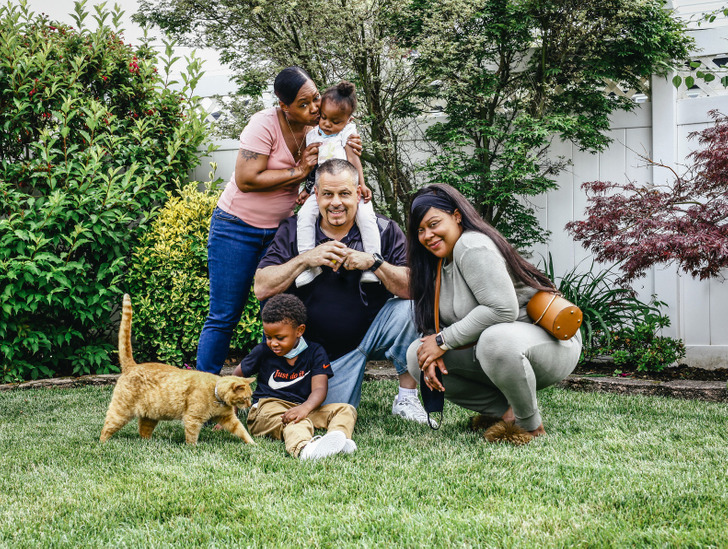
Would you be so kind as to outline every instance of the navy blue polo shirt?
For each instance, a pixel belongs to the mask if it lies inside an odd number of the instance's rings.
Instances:
[[[334,270],[324,265],[323,272],[310,283],[300,288],[293,284],[284,292],[298,296],[307,308],[306,340],[317,342],[323,346],[332,361],[356,348],[379,311],[392,295],[381,283],[360,283],[361,271]],[[298,255],[297,246],[297,218],[293,216],[282,222],[266,254],[258,265],[259,269],[273,265],[282,265]],[[386,262],[396,266],[406,266],[406,239],[404,233],[395,222],[377,213],[381,242],[382,256]],[[356,223],[340,242],[353,249],[363,251],[360,233]],[[332,240],[320,230],[320,218],[316,226],[316,245]]]

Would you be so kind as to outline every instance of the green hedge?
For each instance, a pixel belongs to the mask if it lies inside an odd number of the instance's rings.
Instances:
[[[94,6],[98,29],[90,30],[83,26],[88,16],[83,3],[76,3],[76,28],[49,21],[46,16],[32,13],[24,2],[18,6],[11,2],[0,8],[0,381],[115,371],[115,328],[111,321],[120,301],[120,285],[132,248],[149,223],[155,209],[198,162],[198,148],[205,142],[206,126],[187,87],[181,92],[171,91],[157,72],[155,53],[146,46],[133,49],[103,21],[118,19],[118,13],[109,13],[100,6]],[[199,78],[199,67],[193,61],[185,80],[190,83]]]
[[[180,192],[180,196],[171,196],[133,253],[133,261],[127,276],[127,287],[132,299],[134,314],[133,320],[134,354],[137,361],[157,360],[179,366],[189,366],[195,364],[198,340],[209,309],[209,285],[207,265],[207,240],[211,216],[220,193],[198,192],[198,183],[191,183]],[[244,353],[261,340],[263,330],[258,318],[259,304],[251,292],[241,320],[234,333],[230,346],[233,353]]]

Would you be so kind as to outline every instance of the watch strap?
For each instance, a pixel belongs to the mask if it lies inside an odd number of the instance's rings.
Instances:
[[[377,253],[372,254],[372,255],[374,259],[374,263],[372,265],[369,270],[372,272],[376,271],[382,264],[384,261],[383,257],[379,254]]]

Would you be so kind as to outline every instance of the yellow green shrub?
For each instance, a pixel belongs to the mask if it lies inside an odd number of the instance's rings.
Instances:
[[[209,286],[206,249],[210,219],[221,192],[198,192],[198,183],[191,183],[182,189],[178,196],[170,196],[149,230],[133,252],[133,261],[127,276],[127,286],[132,299],[134,314],[133,320],[134,354],[137,362],[155,360],[180,366],[193,365],[196,359],[198,339],[209,309]],[[259,304],[251,292],[241,320],[234,333],[231,343],[231,352],[244,352],[260,341],[262,330],[259,320]]]

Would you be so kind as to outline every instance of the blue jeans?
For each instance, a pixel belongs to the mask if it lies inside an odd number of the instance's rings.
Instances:
[[[418,336],[413,320],[412,301],[395,298],[388,300],[375,318],[358,347],[354,350],[335,360],[331,364],[334,375],[329,381],[327,397],[323,404],[338,403],[347,403],[356,407],[360,404],[362,383],[367,360],[390,360],[394,363],[397,374],[407,373],[406,353],[409,346]]]
[[[197,358],[197,370],[219,374],[227,357],[233,332],[239,322],[248,297],[256,268],[278,229],[263,229],[254,227],[219,208],[215,208],[211,219],[208,243],[208,265],[210,284],[210,310],[199,339]]]

